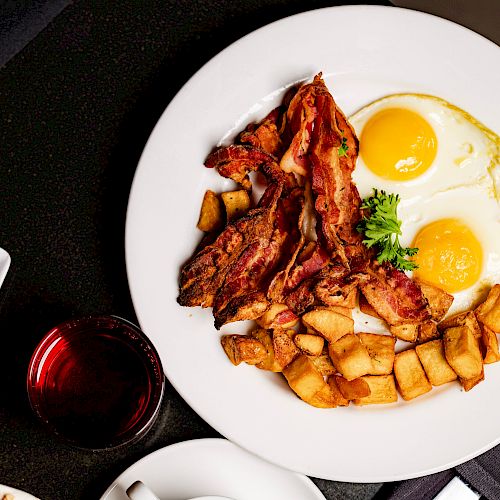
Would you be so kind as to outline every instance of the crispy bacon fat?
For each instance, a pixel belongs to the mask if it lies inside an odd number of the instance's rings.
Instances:
[[[361,218],[361,199],[351,177],[358,154],[358,141],[353,129],[335,102],[320,75],[288,96],[283,105],[275,109],[258,124],[250,124],[239,136],[236,144],[218,148],[207,157],[204,166],[216,169],[221,176],[231,179],[249,192],[253,187],[248,173],[261,172],[267,181],[267,187],[257,207],[238,219],[229,221],[219,234],[207,236],[205,245],[181,268],[179,305],[212,307],[217,329],[228,322],[260,318],[272,304],[286,304],[290,315],[300,315],[313,305],[345,306],[355,300],[358,287],[379,316],[392,325],[426,322],[430,319],[429,307],[418,284],[388,264],[379,265],[374,258],[374,254],[364,246],[356,227]]]

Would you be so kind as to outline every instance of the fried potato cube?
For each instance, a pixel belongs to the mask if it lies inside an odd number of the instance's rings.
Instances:
[[[341,393],[345,399],[349,400],[353,400],[358,399],[369,396],[372,393],[368,384],[363,378],[359,378],[349,381],[340,375],[334,375],[335,380],[338,387]]]
[[[486,299],[476,310],[478,320],[485,325],[491,330],[496,333],[500,333],[500,284],[496,284],[491,289]]]
[[[430,391],[432,387],[428,379],[417,355],[414,348],[397,354],[396,353],[394,365],[394,373],[397,383],[398,388],[404,400],[411,400]]]
[[[266,355],[264,359],[255,365],[257,368],[274,372],[282,372],[283,366],[276,360],[275,355],[272,335],[270,331],[263,329],[257,329],[250,334],[252,338],[254,338],[261,342],[261,344],[265,347]]]
[[[349,404],[349,400],[344,397],[337,383],[337,377],[334,375],[332,375],[328,377],[327,382],[332,392],[336,402],[337,406],[348,406]]]
[[[388,335],[384,335],[368,333],[359,333],[358,336],[367,350],[372,362],[372,367],[369,373],[371,375],[384,375],[392,373],[395,354],[395,338]]]
[[[275,362],[283,368],[287,366],[291,362],[301,353],[294,343],[292,338],[295,333],[295,330],[274,329],[272,337],[275,360]]]
[[[360,293],[359,296],[359,307],[360,311],[366,314],[376,318],[381,319],[381,318],[362,293]]]
[[[473,379],[479,376],[483,367],[483,361],[478,342],[469,328],[465,326],[459,326],[446,329],[443,337],[443,341],[445,356],[449,364],[459,377],[465,379]]]
[[[500,360],[500,356],[498,340],[495,332],[490,329],[485,325],[483,325],[482,330],[481,344],[484,350],[483,355],[483,362],[487,364],[497,362]]]
[[[465,326],[469,328],[472,332],[475,338],[479,338],[483,335],[479,324],[473,311],[467,311],[465,312],[459,313],[448,318],[438,324],[438,329],[442,332],[449,328],[460,326]]]
[[[415,280],[420,287],[423,295],[428,302],[431,315],[435,321],[440,321],[446,314],[453,302],[454,298],[453,296],[440,288],[421,280],[415,279]]]
[[[205,232],[211,232],[220,229],[223,225],[223,215],[219,198],[218,198],[217,194],[208,189],[205,193],[200,211],[199,219],[197,225],[198,229]]]
[[[320,373],[325,376],[329,376],[337,373],[337,370],[333,364],[327,351],[323,351],[319,356],[309,357],[313,364]]]
[[[229,359],[234,365],[239,365],[242,361],[252,365],[258,363],[264,360],[267,354],[266,349],[262,343],[258,340],[249,336],[239,335],[224,335],[221,339],[221,343],[224,350]]]
[[[299,319],[285,304],[272,304],[266,312],[261,317],[256,320],[257,324],[263,328],[267,329],[280,327],[286,329],[291,328],[296,325]]]
[[[321,374],[315,367],[307,355],[301,354],[283,370],[283,374],[292,390],[304,401],[316,407],[328,408],[335,407],[336,405],[333,393]]]
[[[480,374],[476,377],[469,379],[467,379],[459,378],[461,384],[465,391],[467,392],[469,391],[479,383],[483,381],[484,381],[484,365],[483,368]]]
[[[318,356],[323,352],[324,344],[324,338],[316,335],[304,334],[297,334],[294,338],[295,345],[306,354],[313,356]]]
[[[452,381],[457,379],[457,376],[455,372],[448,363],[446,359],[442,340],[438,339],[421,344],[416,346],[415,349],[426,374],[429,380],[433,386],[438,386]]]
[[[390,333],[397,338],[409,342],[416,342],[418,335],[418,324],[402,324],[400,325],[394,325],[390,326]]]
[[[350,308],[345,307],[341,306],[330,306],[324,309],[339,313],[352,319],[352,309]]]
[[[420,344],[434,339],[439,338],[440,334],[437,328],[437,324],[432,321],[428,321],[419,325],[418,330],[417,340]]]
[[[240,217],[246,213],[250,207],[251,201],[247,191],[245,190],[240,190],[236,191],[232,191],[226,192],[221,193],[221,197],[226,209],[227,220],[230,221]]]
[[[349,381],[367,374],[372,370],[372,361],[365,346],[361,342],[358,336],[351,334],[347,334],[335,342],[329,344],[329,355],[334,365],[341,374]]]
[[[352,334],[354,330],[354,321],[348,317],[328,309],[318,308],[306,313],[302,316],[302,320],[305,326],[310,329],[321,335],[330,342],[334,342],[350,332]]]
[[[368,385],[370,389],[370,395],[356,399],[353,401],[355,405],[384,404],[396,402],[398,398],[396,387],[393,374],[389,375],[385,375],[375,376],[371,375],[363,376],[362,378]]]

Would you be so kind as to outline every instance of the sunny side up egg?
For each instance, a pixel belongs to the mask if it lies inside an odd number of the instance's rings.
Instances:
[[[419,267],[413,274],[426,282],[433,283],[454,295],[454,302],[449,314],[474,307],[485,295],[490,286],[500,281],[500,138],[464,111],[439,98],[417,94],[397,94],[380,99],[364,107],[349,118],[360,141],[360,152],[353,177],[362,198],[373,195],[373,188],[401,195],[398,211],[402,232],[401,245],[419,247],[415,260]]]

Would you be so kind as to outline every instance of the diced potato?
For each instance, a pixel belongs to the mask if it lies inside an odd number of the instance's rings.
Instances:
[[[225,352],[229,359],[234,365],[239,365],[242,361],[252,365],[260,362],[264,360],[267,354],[266,347],[258,340],[249,336],[239,335],[224,335],[221,339],[221,343]]]
[[[381,319],[381,318],[362,293],[360,293],[359,296],[359,307],[360,311],[366,314],[376,318]]]
[[[398,398],[393,374],[389,375],[372,376],[372,375],[363,376],[362,379],[367,382],[370,389],[370,395],[362,398],[356,399],[352,402],[356,405],[383,404],[396,402]]]
[[[240,190],[236,191],[232,191],[221,193],[221,197],[226,209],[227,219],[229,221],[233,220],[240,217],[246,213],[250,207],[251,201],[247,191],[245,190]]]
[[[256,364],[257,368],[274,372],[281,372],[283,368],[276,360],[275,357],[273,341],[271,331],[266,330],[262,329],[259,329],[252,332],[251,336],[256,339],[262,343],[266,350],[266,357],[260,362]]]
[[[429,380],[433,386],[438,386],[452,381],[457,379],[457,375],[446,360],[442,339],[439,339],[417,345],[415,349],[426,374]]]
[[[280,327],[281,328],[293,328],[297,323],[299,319],[285,304],[272,304],[269,308],[260,318],[256,319],[257,324],[263,328],[267,329]]]
[[[275,360],[282,368],[286,367],[294,359],[301,353],[297,348],[292,339],[295,332],[294,330],[286,330],[277,328],[273,330],[273,345]]]
[[[320,408],[334,408],[339,406],[338,402],[338,397],[333,392],[330,386],[326,383],[311,399],[306,401],[309,404],[315,407]]]
[[[315,309],[302,315],[302,320],[305,326],[315,331],[316,333],[321,335],[330,342],[334,342],[346,334],[353,333],[354,327],[354,322],[351,318],[330,310],[320,308],[322,309]]]
[[[345,316],[352,319],[352,309],[350,308],[339,306],[330,306],[326,308],[324,308],[331,311],[336,312]]]
[[[414,348],[397,354],[396,353],[394,365],[394,373],[399,391],[405,400],[411,400],[430,391],[432,387],[426,375]]]
[[[483,357],[483,362],[487,364],[497,362],[500,360],[499,346],[497,336],[495,332],[490,329],[485,325],[483,325],[482,330],[481,344],[484,350]]]
[[[491,289],[486,299],[476,310],[478,320],[485,325],[491,330],[496,333],[500,333],[500,284],[496,284]]]
[[[443,342],[446,359],[450,365],[460,378],[467,379],[473,379],[479,376],[483,367],[483,361],[477,340],[470,329],[465,326],[459,326],[446,329],[443,338]]]
[[[438,329],[443,333],[446,329],[459,326],[465,326],[469,328],[472,332],[475,338],[480,338],[482,334],[480,326],[473,311],[468,311],[459,313],[448,318],[438,324]]]
[[[205,193],[200,211],[199,219],[197,225],[198,229],[205,232],[211,232],[220,229],[223,225],[223,216],[220,201],[216,193],[208,189]]]
[[[418,330],[417,342],[421,343],[426,342],[434,339],[439,338],[440,334],[437,328],[437,324],[432,321],[428,321],[419,325]]]
[[[321,374],[315,367],[307,356],[302,354],[300,355],[282,371],[293,391],[303,400],[308,403],[318,407],[335,407],[336,405],[333,393]]]
[[[325,376],[329,376],[337,373],[337,369],[334,366],[329,356],[328,352],[323,352],[318,356],[310,357],[311,362],[313,363],[316,368],[321,374]]]
[[[359,378],[349,381],[340,375],[334,375],[335,380],[336,384],[344,398],[348,400],[353,400],[358,399],[369,396],[371,392],[368,384],[363,378]]]
[[[428,302],[432,318],[436,321],[440,321],[446,314],[453,302],[454,298],[453,296],[440,288],[426,282],[416,279],[415,280],[421,288],[422,293]]]
[[[329,344],[329,350],[330,357],[334,365],[341,374],[349,381],[367,374],[372,370],[372,362],[367,350],[356,335],[352,334],[347,334],[335,342]]]
[[[418,332],[418,324],[403,324],[399,325],[394,325],[390,326],[390,333],[397,338],[409,342],[414,342],[417,340]]]
[[[305,353],[312,356],[319,356],[323,352],[324,344],[324,338],[316,335],[302,334],[297,334],[294,338],[295,345],[301,350]]]
[[[327,382],[334,396],[337,406],[348,406],[349,404],[349,400],[345,398],[339,388],[337,383],[336,376],[332,375],[328,377]]]
[[[461,384],[465,391],[467,392],[469,391],[479,383],[483,381],[484,381],[484,365],[482,370],[478,376],[470,379],[467,379],[459,378]]]
[[[369,373],[371,375],[383,375],[392,373],[395,354],[395,338],[388,335],[384,335],[368,333],[359,333],[358,336],[367,350],[372,362],[372,367]]]

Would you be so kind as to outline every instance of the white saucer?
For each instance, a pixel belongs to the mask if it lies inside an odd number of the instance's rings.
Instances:
[[[179,500],[206,495],[219,495],[241,500],[326,500],[323,495],[310,479],[303,475],[283,469],[262,460],[224,439],[199,439],[175,444],[154,452],[135,463],[119,476],[102,496],[100,500],[128,500],[125,490],[136,480],[141,480],[162,500]]]

